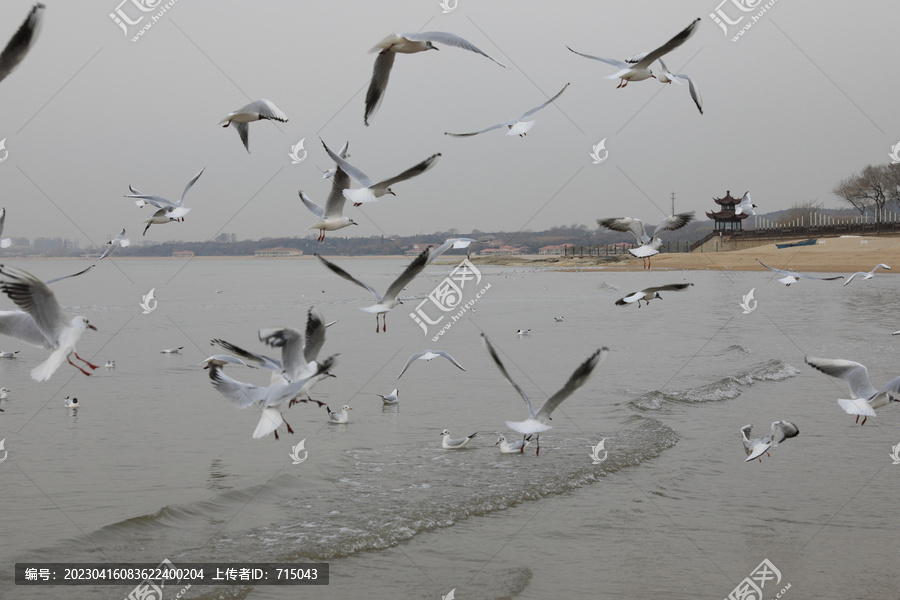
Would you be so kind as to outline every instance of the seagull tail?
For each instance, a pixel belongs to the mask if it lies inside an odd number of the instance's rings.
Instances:
[[[343,194],[346,198],[354,203],[365,203],[377,201],[377,197],[367,188],[359,188],[357,189],[344,189]]]
[[[522,422],[513,422],[507,421],[506,423],[507,427],[525,435],[538,433],[539,434],[552,428],[532,418]]]
[[[33,369],[32,368],[31,375],[32,379],[39,382],[48,380],[62,364],[66,357],[62,350],[57,350],[52,353],[45,361]]]
[[[263,437],[275,431],[284,421],[280,409],[272,407],[268,407],[263,410],[258,424],[253,434],[253,438],[256,439]]]

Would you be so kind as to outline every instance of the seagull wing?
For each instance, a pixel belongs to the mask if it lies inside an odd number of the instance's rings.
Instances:
[[[682,291],[694,285],[693,283],[680,283],[676,284],[669,284],[661,286],[646,288],[642,291],[645,296],[653,296],[655,293],[663,291]]]
[[[316,254],[317,258],[329,269],[341,277],[353,283],[370,291],[376,298],[376,300],[380,302],[382,300],[382,296],[367,284],[355,278],[340,267],[321,256]]]
[[[615,231],[626,232],[631,232],[640,244],[645,244],[650,242],[651,238],[646,234],[643,222],[639,219],[628,217],[621,218],[599,219],[597,221],[599,225]]]
[[[232,121],[231,123],[237,131],[243,144],[248,152],[249,154],[249,124],[246,122],[242,122]]]
[[[514,119],[503,123],[497,124],[478,131],[471,132],[465,133],[459,133],[445,132],[445,135],[456,137],[469,137],[508,126],[512,125],[518,120]]]
[[[325,208],[317,204],[310,199],[308,197],[302,190],[299,190],[298,193],[302,202],[307,208],[307,209],[317,217],[321,219],[324,217],[325,212]]]
[[[430,169],[441,155],[440,153],[436,153],[416,165],[393,177],[378,183],[377,186],[389,187],[394,184],[414,177],[421,174]]]
[[[882,389],[878,390],[875,396],[869,398],[870,400],[875,397],[879,396],[883,394],[888,394],[891,396],[896,397],[900,396],[900,377],[897,377],[885,385]]]
[[[560,97],[570,84],[568,83],[563,86],[563,87],[558,93],[548,100],[540,105],[528,111],[520,116],[518,120],[524,119],[528,117],[537,112],[556,100],[559,96]]]
[[[628,69],[632,66],[625,62],[614,59],[608,58],[599,57],[578,52],[567,46],[570,51],[583,57],[603,62],[611,65],[616,67],[620,69]]]
[[[675,77],[683,79],[687,81],[689,85],[689,92],[698,109],[701,114],[703,114],[702,99],[698,91],[694,82],[688,75],[682,74],[674,74]]]
[[[481,335],[489,354],[498,368],[502,375],[519,394],[525,402],[530,414],[533,416],[536,414],[527,396],[521,388],[511,377],[508,373],[498,354],[487,336],[483,332]]]
[[[216,363],[211,363],[209,371],[210,378],[214,387],[233,404],[239,408],[245,408],[254,404],[265,400],[268,392],[268,388],[234,380],[224,373],[221,368]]]
[[[375,60],[372,77],[366,95],[365,103],[364,124],[368,127],[368,119],[374,116],[382,102],[396,54],[396,52],[390,51],[384,51],[379,53]]]
[[[401,275],[392,283],[383,296],[378,298],[379,301],[396,299],[402,290],[418,275],[422,272],[428,263],[432,252],[432,248],[428,247],[408,265]]]
[[[180,206],[182,203],[186,194],[201,176],[205,170],[205,166],[189,181],[185,188],[181,196],[181,200],[179,202],[177,206]]]
[[[635,66],[635,68],[647,68],[655,61],[681,45],[694,34],[701,21],[701,18],[696,18],[692,23],[660,47],[646,54]]]
[[[147,194],[131,194],[123,196],[129,198],[136,198],[144,201],[149,204],[150,204],[159,209],[166,209],[173,208],[177,206],[174,202],[159,196]]]
[[[227,351],[259,364],[263,368],[279,372],[283,370],[281,361],[274,359],[270,357],[254,353],[246,350],[221,339],[213,339],[211,343],[219,346]]]
[[[337,166],[332,178],[332,186],[331,191],[326,201],[324,217],[328,218],[335,217],[341,217],[346,198],[342,192],[350,187],[350,178],[346,171],[339,166]]]
[[[412,363],[426,354],[431,351],[426,350],[415,354],[411,355],[398,377],[399,380]]]
[[[273,103],[265,98],[252,103],[241,109],[241,112],[255,112],[259,114],[260,119],[276,120],[282,122],[288,122],[288,117]]]
[[[476,240],[469,238],[450,238],[443,244],[433,251],[429,260],[428,265],[448,250],[452,248],[456,249],[459,248],[465,248],[472,243],[476,243]]]
[[[307,363],[315,361],[324,344],[326,331],[327,326],[321,313],[317,308],[311,307],[308,312],[303,351],[304,359]]]
[[[762,442],[761,440],[757,440],[757,443],[748,457],[744,462],[749,462],[757,458],[758,458],[768,450],[771,444],[766,442]]]
[[[76,273],[59,277],[54,278],[46,281],[45,283],[49,285],[50,284],[66,279],[73,277],[79,276],[86,273],[97,265],[90,265],[90,266]]]
[[[667,217],[658,225],[654,231],[654,235],[657,235],[659,232],[667,230],[677,230],[684,226],[693,220],[695,214],[693,211],[688,213],[681,213]]]
[[[30,314],[17,310],[15,311],[0,311],[0,334],[16,338],[32,345],[49,349],[53,349],[53,345],[38,327],[35,321]]]
[[[326,151],[335,163],[339,169],[343,169],[347,175],[348,175],[365,187],[370,187],[374,185],[374,182],[364,173],[352,165],[343,158],[337,154],[335,154],[322,140],[322,143]]]
[[[868,273],[862,272],[857,272],[851,275],[850,275],[843,285],[844,286],[848,285],[856,276],[863,276],[867,274]]]
[[[461,370],[466,371],[466,369],[460,364],[450,355],[447,352],[438,350],[440,351],[434,351],[434,353],[439,355],[447,359],[454,365]]]
[[[806,357],[805,360],[807,364],[828,375],[842,379],[847,383],[849,391],[854,398],[868,399],[878,394],[877,390],[870,383],[866,367],[857,362],[841,359],[833,359],[813,357]]]
[[[507,68],[506,66],[478,48],[475,45],[461,37],[451,33],[433,31],[435,32],[425,32],[410,34],[405,34],[402,36],[412,41],[429,41],[456,47],[471,51],[481,55],[491,60],[502,67]]]
[[[269,328],[267,329],[260,329],[258,333],[260,341],[272,347],[281,348],[283,371],[285,378],[289,381],[296,381],[299,373],[304,370],[307,364],[303,357],[303,335],[300,331],[290,328]]]
[[[633,292],[626,296],[616,301],[616,306],[624,306],[635,302],[645,297],[646,293],[644,290]]]
[[[38,2],[32,8],[25,20],[10,40],[0,55],[0,81],[7,77],[25,57],[36,39],[40,27],[45,6]]]
[[[0,265],[0,274],[12,280],[0,282],[0,291],[6,293],[20,309],[28,313],[33,319],[37,328],[47,339],[54,349],[58,344],[58,332],[67,325],[67,319],[53,293],[46,284],[25,271],[11,267]]]
[[[609,350],[607,347],[602,347],[596,351],[577,368],[563,387],[552,396],[545,402],[534,416],[538,421],[545,422],[550,419],[550,414],[567,398],[585,383],[591,375],[596,366],[604,360],[608,354]]]
[[[771,441],[771,446],[777,446],[786,439],[795,437],[799,434],[799,430],[797,426],[790,422],[782,420],[772,422],[772,428],[769,437]]]

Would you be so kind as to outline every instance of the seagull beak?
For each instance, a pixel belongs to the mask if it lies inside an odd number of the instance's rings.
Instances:
[[[87,324],[86,327],[95,331],[97,331],[97,328],[94,326],[90,324]]]
[[[329,372],[325,374],[330,377],[335,377],[336,379],[336,375],[333,374]]]
[[[396,196],[396,195],[392,190],[388,189],[387,192],[388,193],[389,193],[394,196]]]

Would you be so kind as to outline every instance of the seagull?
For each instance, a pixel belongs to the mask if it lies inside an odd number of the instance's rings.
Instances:
[[[130,246],[130,240],[125,238],[125,229],[123,228],[116,238],[108,242],[109,248],[107,248],[98,260],[102,260],[111,254],[115,249],[115,248],[120,246],[124,248]]]
[[[658,233],[667,230],[678,230],[693,220],[694,212],[671,215],[663,220],[655,229],[652,237],[647,234],[643,223],[640,219],[629,217],[602,219],[597,220],[599,225],[615,231],[631,232],[640,247],[627,250],[633,255],[643,259],[645,268],[650,269],[650,258],[658,253],[662,243]]]
[[[0,351],[0,358],[16,358],[16,355],[20,352],[18,351]]]
[[[327,199],[325,207],[320,206],[309,199],[303,191],[299,191],[300,198],[309,211],[320,220],[307,229],[319,229],[320,233],[317,241],[322,242],[325,237],[325,232],[337,230],[352,225],[359,225],[348,217],[342,215],[344,204],[346,199],[343,193],[349,186],[350,178],[342,168],[336,166],[332,173],[333,179],[331,191]],[[338,155],[346,159],[348,143],[346,143]]]
[[[559,317],[554,317],[555,322],[564,322],[564,317],[562,316],[557,316]]]
[[[40,29],[45,5],[37,2],[32,8],[25,20],[7,44],[0,55],[0,81],[7,77],[25,57],[36,39]]]
[[[688,75],[679,73],[675,74],[670,71],[664,61],[661,58],[657,60],[663,70],[654,76],[660,83],[667,84],[675,83],[679,85],[682,85],[678,79],[683,79],[688,82],[690,95],[700,113],[703,115],[702,100],[696,86],[693,81]],[[626,63],[638,63],[650,53],[642,53],[625,60]]]
[[[384,405],[393,405],[398,404],[399,400],[398,393],[398,389],[395,389],[387,395],[375,394],[382,398]]]
[[[800,280],[801,278],[805,279],[824,280],[832,280],[843,279],[843,276],[827,277],[818,277],[798,272],[793,270],[789,271],[774,268],[767,265],[756,259],[762,266],[774,272],[785,275],[783,277],[777,280],[787,286]]]
[[[650,68],[652,64],[666,54],[677,48],[694,34],[701,20],[697,18],[687,27],[659,48],[647,53],[636,63],[632,64],[614,59],[598,57],[578,52],[567,46],[570,51],[581,56],[606,63],[618,68],[618,72],[604,78],[621,80],[617,88],[623,88],[631,81],[641,81],[652,77],[655,78]]]
[[[507,421],[506,425],[512,429],[525,435],[536,434],[537,454],[539,456],[539,434],[551,428],[548,422],[551,420],[550,414],[567,398],[586,382],[597,365],[605,359],[609,351],[608,347],[602,347],[597,350],[576,369],[563,387],[552,396],[535,412],[530,401],[521,388],[512,380],[495,349],[486,335],[482,333],[481,335],[489,354],[505,379],[518,392],[525,402],[530,414],[526,421],[518,422]]]
[[[6,213],[6,208],[0,208],[0,248],[6,248],[12,246],[12,240],[9,238],[2,238],[2,234],[4,226]]]
[[[67,395],[64,400],[65,406],[67,408],[77,409],[79,407],[79,403],[77,398],[71,398]]]
[[[287,122],[288,118],[278,107],[268,100],[264,99],[260,99],[249,104],[227,115],[219,124],[225,127],[232,125],[236,128],[243,144],[249,154],[248,126],[250,122],[262,120],[273,120],[281,122]]]
[[[861,425],[864,425],[868,417],[877,417],[874,409],[883,407],[892,402],[900,401],[900,377],[895,378],[878,391],[869,382],[867,367],[857,362],[841,359],[834,359],[810,357],[805,357],[806,363],[828,375],[842,379],[847,383],[852,399],[838,399],[839,404],[846,413],[856,415],[856,422],[859,423],[859,416],[865,416]]]
[[[234,380],[224,373],[221,366],[212,361],[209,370],[209,375],[214,387],[237,407],[243,409],[253,405],[257,406],[263,411],[260,420],[253,434],[254,439],[263,437],[274,432],[276,440],[279,439],[277,429],[281,424],[285,424],[289,433],[294,433],[291,427],[283,418],[280,407],[286,402],[297,395],[308,380],[302,379],[287,383],[273,383],[268,386],[259,386]],[[315,375],[328,370],[334,363],[335,358],[333,356],[322,361]]]
[[[108,369],[115,369],[116,367],[116,362],[113,360],[108,360],[104,366]]]
[[[457,47],[479,54],[506,68],[503,64],[493,58],[465,39],[454,34],[445,32],[419,32],[421,33],[392,34],[386,37],[372,48],[369,53],[378,52],[374,65],[372,78],[366,95],[364,119],[364,125],[369,126],[368,121],[377,111],[383,99],[395,57],[397,53],[410,54],[430,50],[439,50],[434,43]]]
[[[745,193],[742,197],[741,202],[736,206],[734,211],[735,215],[747,214],[751,216],[757,215],[753,209],[757,207],[757,205],[753,204],[749,196],[749,192],[745,192]]]
[[[522,329],[518,329],[516,333],[520,336],[525,336],[530,335],[531,329],[524,330]]]
[[[449,449],[460,449],[465,448],[470,441],[477,435],[477,432],[470,435],[464,438],[452,439],[451,440],[449,430],[445,429],[440,433],[443,437],[442,442],[442,448]]]
[[[0,311],[0,333],[11,336],[36,346],[53,350],[49,357],[31,371],[31,377],[37,381],[47,381],[65,360],[86,375],[91,374],[71,361],[72,354],[92,369],[99,368],[77,354],[76,345],[86,329],[97,330],[85,317],[80,315],[70,319],[64,314],[54,294],[45,283],[23,270],[0,265],[0,274],[12,280],[0,282],[0,291],[6,293],[21,310],[9,311]],[[48,282],[57,281],[63,277]]]
[[[682,291],[693,285],[693,283],[680,283],[646,288],[637,292],[633,292],[626,296],[616,301],[616,306],[626,306],[637,301],[639,308],[642,300],[649,305],[650,300],[655,299],[662,299],[659,293],[661,291]]]
[[[129,184],[129,188],[132,193],[123,197],[136,199],[135,203],[139,208],[149,204],[158,209],[143,222],[147,224],[144,230],[143,236],[152,224],[163,224],[174,221],[184,221],[184,217],[191,209],[183,206],[184,198],[187,193],[204,172],[205,166],[188,183],[184,189],[181,198],[177,203],[155,195],[144,194]],[[124,236],[124,230],[120,235]]]
[[[524,120],[553,102],[565,91],[569,84],[568,82],[557,94],[545,102],[518,117],[506,122],[495,125],[489,127],[478,131],[467,133],[455,133],[445,132],[445,135],[457,137],[467,137],[472,136],[503,127],[507,127],[509,131],[505,134],[509,136],[516,135],[522,137],[526,136],[527,132],[533,127],[536,121],[524,121]]]
[[[411,355],[409,359],[398,377],[398,379],[403,375],[412,363],[416,360],[422,360],[429,361],[438,357],[444,357],[461,370],[465,371],[466,369],[459,364],[454,358],[444,351],[437,351],[428,350]]]
[[[343,405],[340,412],[333,412],[326,404],[326,409],[328,413],[329,419],[329,423],[336,424],[345,424],[349,422],[349,411],[353,409],[347,405]]]
[[[513,453],[524,453],[524,449],[530,442],[532,435],[524,436],[522,440],[519,440],[512,443],[508,443],[504,435],[500,435],[498,441],[494,444],[500,446],[500,450],[502,454]]]
[[[876,270],[880,268],[888,270],[891,270],[891,267],[882,263],[875,266],[871,271],[867,272],[857,272],[849,276],[848,280],[842,285],[846,286],[857,276],[862,276],[862,280],[867,280],[873,278]]]
[[[432,249],[428,247],[408,265],[401,275],[391,284],[383,295],[378,294],[371,286],[355,278],[338,266],[316,253],[317,258],[328,268],[341,277],[353,283],[370,291],[375,297],[377,303],[371,306],[360,308],[362,310],[376,314],[376,334],[379,330],[378,315],[384,315],[384,331],[386,331],[386,314],[396,306],[402,303],[398,298],[398,294],[419,274],[423,271],[429,260]]]
[[[344,197],[352,201],[356,207],[364,203],[373,202],[385,194],[397,195],[390,189],[393,184],[401,182],[421,174],[430,169],[441,155],[440,153],[434,154],[416,165],[393,177],[379,182],[375,182],[360,170],[335,153],[322,141],[326,151],[339,168],[364,187],[355,189],[346,189],[342,191]]]
[[[758,458],[761,463],[761,455],[764,453],[770,457],[768,450],[777,446],[786,439],[796,437],[799,433],[798,427],[789,421],[779,420],[772,423],[770,433],[764,437],[752,439],[748,438],[751,432],[752,424],[746,425],[741,428],[742,440],[745,451],[748,457],[745,461],[746,463]]]
[[[180,352],[184,347],[182,345],[182,347],[166,349],[165,349],[159,352],[161,353],[168,354],[179,354]]]
[[[10,389],[3,387],[4,388],[0,388],[0,400],[6,400],[11,392],[11,390]]]

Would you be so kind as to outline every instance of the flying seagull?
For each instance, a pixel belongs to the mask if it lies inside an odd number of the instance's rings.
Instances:
[[[468,41],[454,34],[445,32],[420,32],[422,33],[392,34],[386,37],[368,52],[371,53],[378,52],[374,65],[372,78],[366,95],[364,120],[365,126],[369,125],[368,121],[375,113],[382,102],[396,54],[401,53],[408,54],[431,50],[439,50],[435,43],[461,48],[481,55],[506,68],[503,64],[497,61]]]
[[[640,219],[629,217],[598,219],[597,221],[600,226],[616,231],[632,233],[640,247],[627,250],[634,256],[642,258],[646,269],[650,269],[650,258],[658,253],[662,243],[659,234],[663,231],[680,229],[693,220],[695,212],[687,212],[673,215],[665,218],[655,229],[652,237],[647,234],[643,223]]]
[[[355,278],[340,267],[317,254],[317,258],[328,268],[341,277],[355,284],[368,290],[375,296],[376,304],[360,309],[368,312],[376,314],[376,334],[380,329],[377,315],[383,315],[384,332],[386,329],[386,314],[401,302],[398,297],[400,293],[417,275],[423,271],[429,260],[432,249],[428,247],[410,263],[397,279],[391,284],[382,296],[369,285]]]
[[[656,61],[681,45],[694,34],[702,19],[697,18],[687,27],[659,48],[647,53],[637,62],[632,64],[614,59],[594,56],[578,52],[567,46],[570,51],[581,56],[606,63],[618,68],[618,72],[604,78],[621,80],[617,88],[623,88],[631,81],[641,81],[655,76],[649,67]]]
[[[467,137],[476,135],[499,128],[507,127],[509,131],[505,135],[518,135],[523,138],[536,122],[534,121],[523,121],[556,100],[565,91],[569,84],[568,82],[557,94],[545,102],[518,117],[504,123],[497,124],[478,131],[467,133],[455,133],[445,132],[445,135],[457,137]]]
[[[857,272],[849,276],[848,280],[842,285],[846,286],[857,276],[861,276],[863,280],[867,280],[873,278],[876,270],[880,268],[888,270],[891,270],[891,267],[882,263],[875,266],[871,271],[867,272]]]
[[[377,201],[378,198],[386,194],[396,195],[391,188],[393,184],[401,182],[421,174],[430,169],[441,155],[440,153],[434,154],[416,165],[393,177],[381,181],[375,182],[360,170],[349,163],[343,158],[333,152],[323,141],[323,146],[339,168],[344,170],[348,175],[365,187],[354,189],[343,189],[343,195],[354,203],[354,207],[364,203]]]
[[[288,118],[278,107],[268,100],[264,99],[260,99],[249,104],[227,115],[219,124],[225,127],[232,125],[236,128],[243,143],[248,153],[250,152],[248,136],[249,132],[249,123],[261,120],[273,120],[281,122],[287,122]]]
[[[527,420],[520,422],[507,421],[506,426],[524,435],[536,434],[537,453],[539,456],[539,434],[551,428],[549,424],[551,413],[567,398],[586,382],[597,365],[605,359],[609,351],[608,347],[602,347],[597,350],[576,369],[564,386],[546,401],[536,412],[523,390],[512,380],[495,349],[486,335],[482,333],[482,337],[489,354],[505,379],[518,392],[525,402],[530,414]]]
[[[461,365],[450,355],[443,351],[437,351],[428,350],[413,354],[409,359],[398,377],[398,379],[403,375],[412,363],[416,360],[421,360],[430,361],[435,358],[440,357],[444,357],[461,370],[465,371],[466,369]]]
[[[877,417],[874,409],[883,407],[891,402],[900,401],[900,377],[896,377],[879,390],[875,389],[869,381],[867,367],[857,362],[841,359],[834,359],[811,357],[805,357],[806,363],[828,375],[842,379],[847,383],[852,399],[838,399],[839,404],[846,413],[856,415],[856,422],[859,423],[859,416],[865,416],[861,425],[864,425],[868,417]]]
[[[2,238],[2,235],[5,222],[6,210],[5,208],[0,208],[0,248],[6,248],[12,245],[12,242],[10,238]]]
[[[745,193],[742,197],[741,202],[736,206],[734,211],[736,215],[746,214],[752,216],[757,215],[753,209],[757,207],[757,205],[753,204],[749,196],[749,192],[745,192]]]
[[[774,268],[767,265],[756,259],[762,266],[774,272],[784,275],[785,276],[777,280],[787,286],[798,281],[802,278],[804,279],[823,280],[832,280],[843,279],[843,276],[825,277],[818,277],[798,272],[793,270],[789,271]]]
[[[32,345],[52,350],[50,356],[31,371],[31,377],[36,381],[47,381],[65,360],[86,375],[92,374],[71,361],[72,354],[93,370],[99,368],[77,354],[76,345],[86,329],[97,330],[85,317],[80,315],[70,319],[64,314],[54,294],[45,283],[23,270],[0,265],[0,274],[9,280],[0,281],[0,290],[9,296],[21,310],[0,311],[0,333],[14,337]]]
[[[144,194],[129,184],[129,188],[132,193],[123,197],[135,199],[135,203],[139,208],[149,204],[159,209],[144,221],[147,225],[144,230],[143,236],[152,224],[162,224],[174,221],[184,221],[184,217],[191,209],[183,206],[185,196],[205,170],[204,166],[188,183],[184,189],[179,201],[174,202],[156,195]]]
[[[7,44],[0,55],[0,81],[6,78],[18,65],[25,57],[37,38],[41,24],[45,5],[37,2],[30,11],[25,20]]]
[[[332,189],[327,199],[325,207],[320,206],[308,198],[303,191],[299,191],[299,195],[306,208],[319,220],[307,229],[320,229],[319,242],[324,240],[326,231],[334,231],[352,225],[359,225],[348,217],[342,215],[344,204],[346,199],[343,193],[349,186],[350,178],[342,168],[336,166],[332,173]],[[343,159],[347,157],[348,144],[345,144],[339,154]]]
[[[639,307],[641,306],[640,302],[643,301],[649,305],[650,300],[655,299],[663,299],[658,292],[665,291],[684,291],[689,287],[695,285],[692,283],[681,283],[677,284],[671,284],[646,288],[637,292],[633,292],[626,296],[616,301],[616,306],[626,306],[637,301]]]
[[[120,246],[124,248],[130,246],[130,239],[124,238],[126,230],[123,228],[116,238],[106,243],[110,246],[105,251],[98,260],[102,260],[111,254],[116,248]]]
[[[653,76],[661,83],[666,84],[675,83],[679,85],[683,85],[678,79],[682,79],[688,82],[690,95],[700,113],[703,114],[702,99],[694,82],[688,75],[679,73],[672,73],[664,62],[661,57],[658,62],[662,70]],[[626,59],[625,63],[632,64],[639,62],[645,58],[649,53],[644,52]]]
[[[744,462],[749,462],[757,458],[761,463],[761,455],[764,453],[770,457],[768,450],[777,446],[786,439],[793,438],[799,434],[799,430],[795,424],[783,420],[779,420],[772,423],[770,433],[765,436],[760,438],[750,439],[752,424],[745,425],[741,430],[743,445],[748,458]]]

